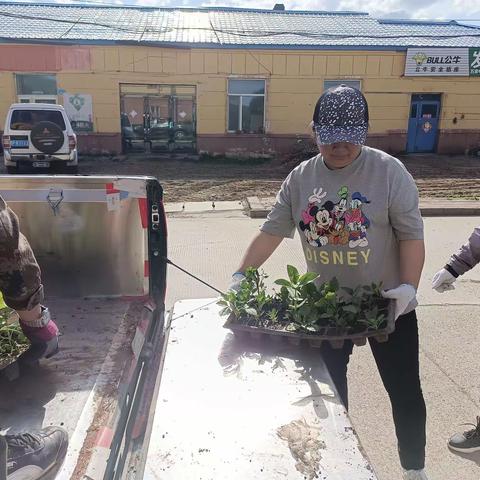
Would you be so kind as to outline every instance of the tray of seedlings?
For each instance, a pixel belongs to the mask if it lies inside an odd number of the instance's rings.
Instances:
[[[288,342],[294,345],[306,343],[313,347],[320,347],[323,342],[327,341],[335,348],[342,348],[345,340],[351,340],[358,346],[365,345],[370,336],[381,342],[388,341],[388,335],[395,330],[394,302],[381,296],[381,284],[362,285],[353,289],[340,286],[336,279],[316,285],[318,274],[310,272],[301,275],[296,268],[288,265],[288,279],[279,279],[274,282],[281,289],[268,294],[265,282],[267,275],[256,269],[248,269],[238,292],[230,291],[223,295],[219,303],[222,308],[221,314],[228,317],[224,326],[234,332],[237,336],[258,339],[266,338],[278,342]]]
[[[12,310],[8,308],[0,309],[0,371],[5,369],[14,362],[29,348],[30,344],[28,340],[24,335],[19,324],[17,322],[11,323],[10,321]]]

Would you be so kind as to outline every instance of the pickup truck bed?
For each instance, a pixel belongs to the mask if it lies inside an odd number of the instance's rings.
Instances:
[[[39,367],[21,370],[20,378],[12,381],[0,375],[0,426],[1,430],[20,431],[37,429],[50,425],[61,425],[69,432],[70,442],[66,460],[56,480],[83,479],[93,480],[131,478],[141,461],[151,402],[153,398],[163,344],[166,236],[160,185],[155,179],[128,177],[0,177],[0,194],[19,217],[21,230],[29,240],[42,270],[42,279],[46,293],[45,302],[61,332],[60,352],[51,359],[41,361]]]
[[[143,304],[119,300],[95,299],[60,299],[50,298],[46,301],[62,334],[60,341],[61,351],[52,359],[42,362],[42,367],[29,370],[16,381],[10,382],[4,378],[0,380],[0,391],[9,393],[0,397],[0,425],[13,431],[29,430],[49,425],[61,425],[68,431],[70,438],[70,447],[63,471],[66,479],[77,470],[78,476],[86,464],[99,432],[107,425],[114,408],[119,384],[128,380],[122,377],[129,373],[124,371],[132,355],[131,345],[136,331],[136,326]],[[75,467],[81,451],[83,461]]]

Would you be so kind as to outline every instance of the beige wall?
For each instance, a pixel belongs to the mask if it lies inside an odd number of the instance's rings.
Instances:
[[[242,78],[263,78],[267,80],[266,125],[268,134],[306,134],[313,107],[323,87],[323,81],[329,79],[360,79],[370,105],[372,134],[407,129],[411,93],[442,93],[442,108],[441,129],[480,129],[480,78],[403,78],[405,54],[400,52],[285,51],[199,50],[120,46],[90,47],[90,68],[56,72],[59,88],[71,93],[88,93],[93,96],[94,126],[96,132],[114,133],[120,131],[119,83],[184,84],[197,85],[197,130],[199,134],[226,134],[227,114],[227,78],[238,76]],[[16,100],[13,72],[0,72],[0,118],[4,118],[9,104]],[[459,118],[455,125],[453,117]]]

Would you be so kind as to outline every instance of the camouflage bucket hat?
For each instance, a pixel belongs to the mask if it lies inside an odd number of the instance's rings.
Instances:
[[[317,102],[313,116],[314,130],[319,144],[330,144],[342,142],[346,142],[359,145],[364,145],[367,137],[369,117],[368,106],[365,98],[359,90],[344,85],[340,85],[324,92]]]

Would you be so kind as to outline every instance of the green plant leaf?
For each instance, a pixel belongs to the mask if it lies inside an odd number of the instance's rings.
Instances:
[[[291,283],[288,280],[284,279],[276,279],[274,283],[278,285],[283,286],[289,288],[291,287]]]
[[[226,307],[220,311],[220,315],[223,316],[229,316],[232,312],[230,308],[228,307]]]
[[[360,312],[360,308],[354,305],[345,305],[343,308],[344,311],[355,314]]]
[[[256,317],[257,315],[257,311],[253,308],[249,307],[248,306],[245,310],[246,313],[251,316]]]
[[[320,275],[314,272],[307,272],[299,277],[298,283],[302,285],[305,285],[312,282],[318,278],[319,276]]]
[[[291,265],[287,265],[287,270],[290,281],[295,284],[298,283],[299,275],[298,269],[295,267]]]

